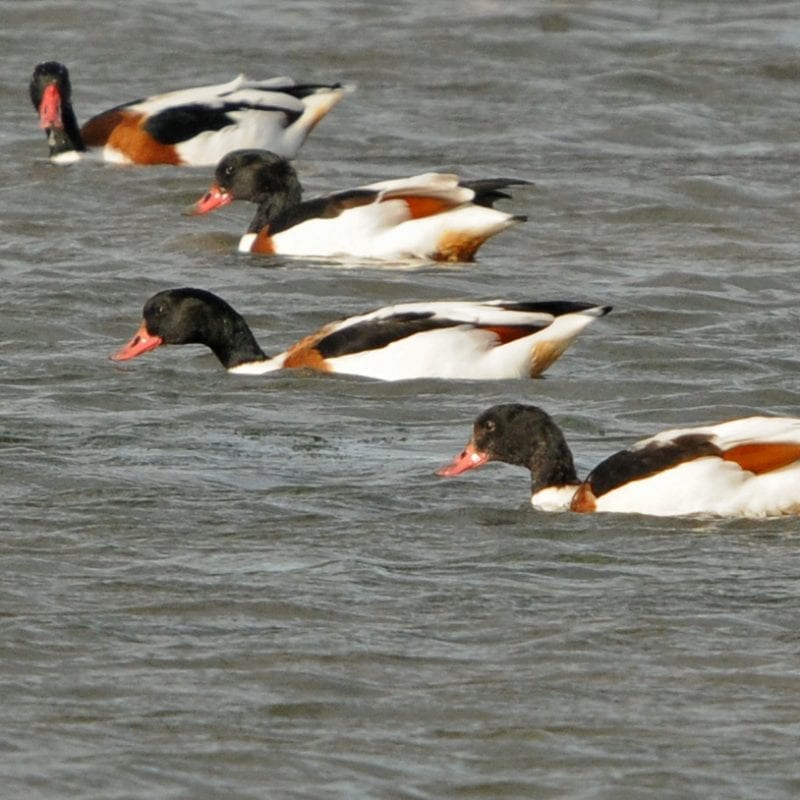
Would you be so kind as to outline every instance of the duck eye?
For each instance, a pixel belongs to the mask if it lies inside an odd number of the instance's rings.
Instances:
[[[484,429],[488,432],[493,432],[496,428],[496,423],[492,420],[487,420],[484,424]]]

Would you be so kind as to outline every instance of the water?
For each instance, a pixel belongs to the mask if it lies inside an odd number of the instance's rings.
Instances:
[[[2,52],[0,378],[2,382],[0,653],[0,794],[4,798],[614,798],[793,798],[799,794],[798,520],[733,521],[537,514],[529,508],[527,475],[500,464],[451,482],[432,475],[465,442],[473,416],[492,403],[523,399],[546,406],[565,428],[582,472],[617,448],[661,428],[759,411],[798,414],[798,117],[800,28],[796,3],[443,2],[431,3],[305,2],[69,3],[0,2]],[[208,186],[210,170],[51,167],[25,91],[32,66],[53,57],[70,65],[79,119],[119,102],[168,87],[285,73],[307,80],[341,80],[359,86],[314,132],[297,165],[310,193],[432,169],[530,178],[506,206],[531,220],[486,244],[474,266],[403,269],[245,258],[232,251],[252,209],[237,205],[202,220],[179,215]],[[278,351],[331,318],[395,301],[489,296],[580,299],[616,305],[538,382],[384,383],[294,373],[249,378],[228,376],[202,348],[168,348],[122,366],[106,358],[134,332],[149,294],[180,284],[212,288],[245,313],[268,353]]]

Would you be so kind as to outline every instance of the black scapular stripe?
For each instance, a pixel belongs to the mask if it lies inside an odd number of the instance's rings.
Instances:
[[[346,210],[373,203],[378,195],[377,191],[369,189],[351,189],[327,196],[308,200],[291,207],[276,215],[274,219],[261,219],[258,214],[254,223],[257,230],[265,224],[269,224],[269,233],[273,235],[293,227],[311,219],[321,218],[328,219],[336,218]]]
[[[645,478],[683,463],[705,456],[720,456],[722,452],[711,440],[708,434],[683,434],[670,442],[652,442],[644,447],[624,450],[614,454],[595,467],[586,479],[594,495],[598,497],[626,483]]]
[[[394,342],[421,332],[451,327],[460,323],[451,320],[434,318],[433,312],[408,312],[381,319],[363,321],[334,332],[323,338],[315,347],[324,358],[332,358],[382,348]]]
[[[290,111],[276,106],[262,106],[250,103],[226,103],[219,107],[211,107],[201,104],[189,104],[163,110],[148,118],[143,128],[154,138],[161,143],[174,145],[188,140],[205,131],[218,131],[237,122],[230,116],[230,112],[246,110],[269,111],[279,112],[285,115],[284,127],[288,127],[301,116],[301,112]]]

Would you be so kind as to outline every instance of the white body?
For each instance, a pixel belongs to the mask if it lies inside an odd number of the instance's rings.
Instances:
[[[433,311],[438,318],[460,321],[451,327],[416,333],[381,347],[329,359],[327,363],[331,372],[359,375],[387,381],[422,378],[477,379],[514,379],[530,377],[548,367],[592,320],[606,312],[600,306],[555,317],[551,314],[507,310],[491,302],[455,302],[401,304],[382,308],[367,314],[351,317],[325,327],[325,334],[344,329],[363,320],[386,318],[394,314]],[[475,326],[482,325],[535,324],[548,326],[535,333],[501,345],[495,333]],[[281,368],[287,356],[287,351],[265,361],[242,365],[230,371],[244,374],[261,374]]]
[[[257,107],[227,112],[236,123],[217,130],[205,131],[188,140],[174,145],[183,163],[194,166],[215,165],[224,155],[233,150],[243,148],[267,149],[287,158],[294,157],[317,122],[341,100],[347,90],[322,88],[301,99],[280,91],[280,87],[292,86],[297,83],[290,78],[281,77],[260,81],[250,81],[242,74],[230,82],[173,91],[153,96],[125,107],[127,111],[147,117],[169,108],[189,104],[198,104],[220,109],[225,103],[246,102]],[[102,150],[102,160],[114,163],[126,164],[131,162],[126,156],[113,148],[106,145]],[[285,116],[281,109],[301,116],[293,123],[287,126]],[[274,87],[277,91],[262,91]]]
[[[379,190],[379,194],[373,203],[345,210],[336,217],[309,219],[271,236],[277,254],[318,257],[340,257],[347,256],[371,259],[430,259],[438,250],[444,237],[451,235],[471,235],[484,240],[513,225],[519,218],[500,210],[473,204],[474,192],[470,189],[460,186],[458,176],[449,174],[427,173],[422,175],[370,184],[359,188]],[[413,219],[402,195],[442,199],[452,207],[441,212]],[[249,253],[257,234],[247,233],[241,238],[238,249]]]
[[[678,465],[642,479],[631,481],[597,498],[597,511],[643,513],[660,516],[699,514],[760,517],[800,513],[800,459],[778,469],[760,474],[744,470],[736,463],[713,456],[705,456]],[[713,442],[724,451],[740,445],[759,443],[773,443],[800,444],[800,419],[779,417],[750,417],[704,427],[668,430],[637,443],[630,449],[635,451],[652,442],[666,442],[685,434],[711,434]],[[567,510],[576,487],[550,487],[532,496],[532,505],[543,510]]]

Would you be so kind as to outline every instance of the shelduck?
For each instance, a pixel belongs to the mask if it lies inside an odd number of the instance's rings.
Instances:
[[[165,164],[194,166],[215,164],[229,151],[244,147],[266,147],[288,158],[294,157],[314,127],[343,98],[344,90],[339,84],[298,84],[290,78],[283,77],[251,82],[242,75],[227,83],[177,90],[122,104],[96,115],[79,129],[72,105],[69,72],[63,64],[51,61],[37,64],[30,81],[30,95],[48,139],[51,160],[58,162],[74,161],[89,153],[107,162],[144,165]]]
[[[421,259],[437,261],[464,262],[473,260],[477,250],[486,240],[526,218],[495,209],[493,202],[510,196],[502,190],[510,186],[530,183],[521,179],[493,179],[462,181],[455,174],[429,173],[370,184],[303,201],[301,184],[294,167],[277,153],[248,149],[228,153],[217,166],[213,183],[207,193],[189,209],[189,214],[204,214],[240,199],[257,203],[258,209],[238,248],[242,252],[317,257],[349,257],[390,260]]]
[[[536,377],[549,367],[589,323],[611,311],[611,307],[564,301],[542,302],[496,300],[489,302],[455,301],[393,305],[330,323],[270,359],[263,352],[243,317],[221,298],[203,289],[181,288],[162,291],[149,298],[143,308],[143,322],[133,338],[111,357],[117,362],[131,359],[165,344],[203,344],[210,348],[227,371],[244,374],[259,374],[287,368],[307,368],[324,372],[358,375],[387,381],[419,378],[470,379],[498,379]]]
[[[450,464],[437,471],[440,476],[455,476],[494,460],[528,468],[531,474],[533,506],[546,511],[567,510],[582,512],[626,512],[665,516],[702,514],[724,516],[759,517],[800,514],[800,418],[753,416],[705,426],[666,430],[614,454],[595,467],[583,482],[577,478],[572,455],[558,426],[546,412],[536,406],[519,404],[494,405],[477,417],[469,444]]]

